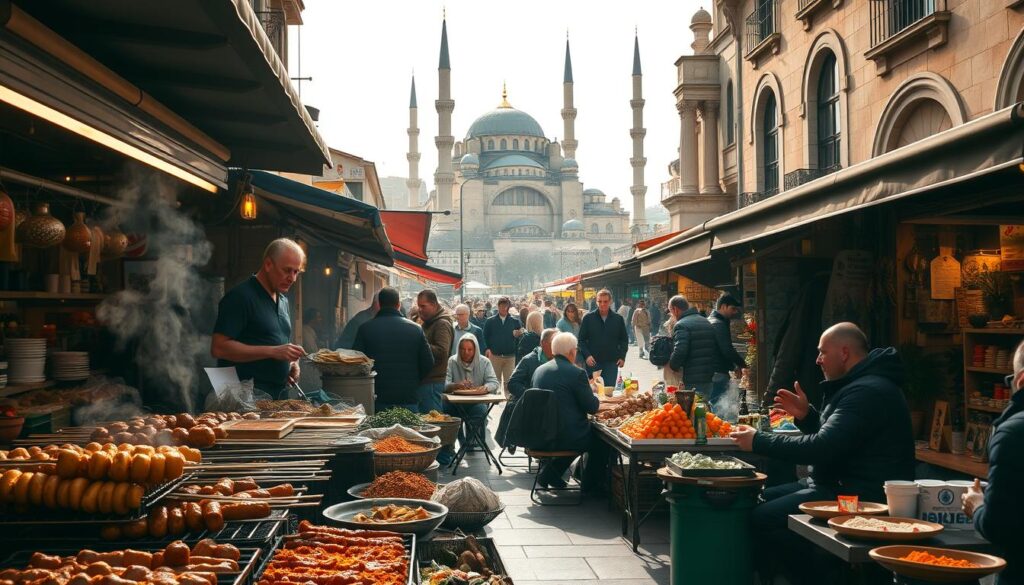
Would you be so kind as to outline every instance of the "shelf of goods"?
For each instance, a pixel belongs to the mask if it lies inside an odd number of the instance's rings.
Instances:
[[[987,479],[988,473],[988,467],[987,463],[976,460],[965,454],[957,454],[937,452],[924,448],[918,448],[916,451],[916,459],[919,461],[982,479]]]

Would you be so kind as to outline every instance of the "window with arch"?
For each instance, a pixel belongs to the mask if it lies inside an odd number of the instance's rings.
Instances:
[[[763,124],[761,130],[763,157],[762,161],[763,193],[769,195],[777,193],[779,189],[779,167],[777,105],[776,98],[773,92],[769,90],[765,95],[764,102]]]
[[[512,142],[512,149],[515,150],[519,150],[519,141],[516,137]]]
[[[530,139],[525,139],[524,142],[524,150],[531,150],[532,148]]]
[[[612,223],[607,223],[606,225],[605,232],[608,234],[612,234],[614,231],[614,227]]]
[[[817,168],[821,170],[832,169],[840,164],[841,131],[837,61],[834,53],[828,50],[821,66],[817,88],[816,120],[817,124]]]
[[[507,150],[507,140],[503,138],[500,141],[500,149],[503,150]]]
[[[595,223],[591,225],[590,233],[593,234],[599,234],[600,230],[598,224]]]
[[[727,146],[733,144],[735,140],[734,132],[735,120],[734,121],[735,113],[733,87],[731,79],[726,86],[726,106],[725,119],[726,123],[725,134],[725,143]]]
[[[494,150],[494,143],[493,139],[491,139],[487,141],[487,150]]]
[[[533,189],[525,187],[514,187],[501,192],[494,200],[494,205],[503,206],[546,206],[547,202],[543,195],[539,192]]]

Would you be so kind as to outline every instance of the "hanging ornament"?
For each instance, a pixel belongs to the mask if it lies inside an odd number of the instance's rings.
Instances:
[[[60,220],[50,215],[48,203],[38,203],[35,208],[33,215],[24,221],[17,229],[17,238],[23,245],[38,248],[48,248],[58,245],[64,240],[66,233],[65,227]]]
[[[123,255],[129,244],[127,236],[117,227],[113,227],[104,235],[103,257],[107,259],[112,259],[119,258]]]
[[[77,253],[86,253],[91,249],[92,243],[92,231],[85,223],[85,212],[74,212],[75,222],[69,227],[63,245],[67,250]]]

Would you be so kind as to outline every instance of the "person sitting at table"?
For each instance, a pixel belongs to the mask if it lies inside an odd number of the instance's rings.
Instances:
[[[459,340],[457,353],[449,358],[444,393],[451,393],[456,390],[485,387],[490,394],[496,394],[498,390],[498,380],[490,360],[482,359],[478,341],[473,333],[464,333]],[[483,425],[487,410],[486,404],[456,405],[444,400],[444,412],[451,415],[471,419],[474,423]],[[450,464],[456,454],[452,445],[443,447],[437,458],[439,463],[443,466]],[[464,430],[460,428],[458,438],[461,445],[466,441]]]
[[[495,433],[495,440],[499,446],[506,448],[510,454],[514,454],[518,446],[507,441],[507,432],[515,406],[516,401],[532,386],[533,374],[539,366],[553,358],[551,343],[554,336],[559,333],[558,329],[551,328],[543,330],[540,336],[540,346],[525,355],[521,361],[517,364],[507,384],[509,399],[502,411],[498,427]]]
[[[816,362],[826,377],[821,386],[825,403],[820,411],[809,403],[798,382],[793,391],[780,389],[774,403],[793,416],[803,436],[788,436],[761,432],[744,425],[730,435],[740,449],[792,463],[811,465],[808,479],[765,489],[764,502],[754,509],[752,520],[756,550],[765,556],[758,561],[758,571],[765,571],[769,557],[775,557],[787,568],[805,573],[810,572],[808,542],[787,529],[788,515],[799,513],[799,503],[821,500],[836,500],[838,495],[858,495],[862,501],[885,502],[883,487],[886,480],[914,480],[915,452],[909,409],[901,387],[905,369],[893,347],[870,350],[866,336],[854,323],[843,322],[832,326],[821,335]],[[815,582],[821,575],[796,575],[796,583]]]
[[[1024,445],[1024,378],[1024,341],[1017,346],[1013,360],[1014,374],[1007,376],[1007,383],[1013,394],[1009,405],[993,423],[993,432],[988,444],[988,458],[989,462],[988,487],[983,491],[978,480],[962,497],[965,514],[974,519],[974,527],[981,536],[1001,548],[1001,553],[1008,565],[998,576],[997,585],[1024,585],[1024,549],[1021,545],[1019,529],[1024,523],[1024,508],[1020,507],[1019,499],[1024,490],[1024,460],[1021,456]]]
[[[552,341],[553,359],[538,367],[533,376],[531,387],[554,391],[558,412],[558,429],[555,444],[545,450],[564,451],[587,451],[591,448],[592,436],[588,416],[597,413],[599,402],[590,385],[586,372],[574,365],[578,346],[577,338],[573,334],[564,332],[555,335]],[[538,484],[544,487],[563,488],[567,485],[562,476],[576,458],[570,457],[554,458],[545,466],[538,477]],[[594,477],[589,468],[584,467],[582,487],[588,491],[601,477]]]

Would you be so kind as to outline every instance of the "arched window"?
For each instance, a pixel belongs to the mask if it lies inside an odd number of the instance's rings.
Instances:
[[[612,223],[608,223],[605,230],[607,234],[612,234],[614,231],[614,227]]]
[[[547,201],[542,194],[535,190],[527,187],[514,187],[501,192],[494,200],[494,205],[501,206],[528,206],[541,207],[547,205]]]
[[[731,80],[727,83],[726,94],[726,106],[725,119],[726,123],[725,134],[725,143],[727,146],[733,144],[735,139],[734,134],[734,130],[735,120],[733,86]]]
[[[518,138],[514,138],[512,142],[512,146],[513,150],[519,150],[519,142]]]
[[[777,193],[779,188],[779,166],[777,108],[777,104],[774,92],[769,90],[764,99],[764,107],[762,132],[763,158],[762,166],[763,186],[763,194],[768,195]]]
[[[494,150],[494,143],[493,139],[489,139],[487,143],[487,150]]]
[[[531,150],[532,148],[530,139],[525,139],[524,142],[524,150]]]
[[[507,150],[507,140],[503,138],[500,141],[500,149],[503,150]]]
[[[818,80],[816,117],[817,125],[817,153],[818,169],[823,170],[835,168],[840,162],[840,156],[841,136],[837,63],[835,56],[830,50],[822,62],[820,75]]]
[[[599,234],[600,230],[598,224],[595,223],[591,225],[591,228],[590,233],[593,234]]]

